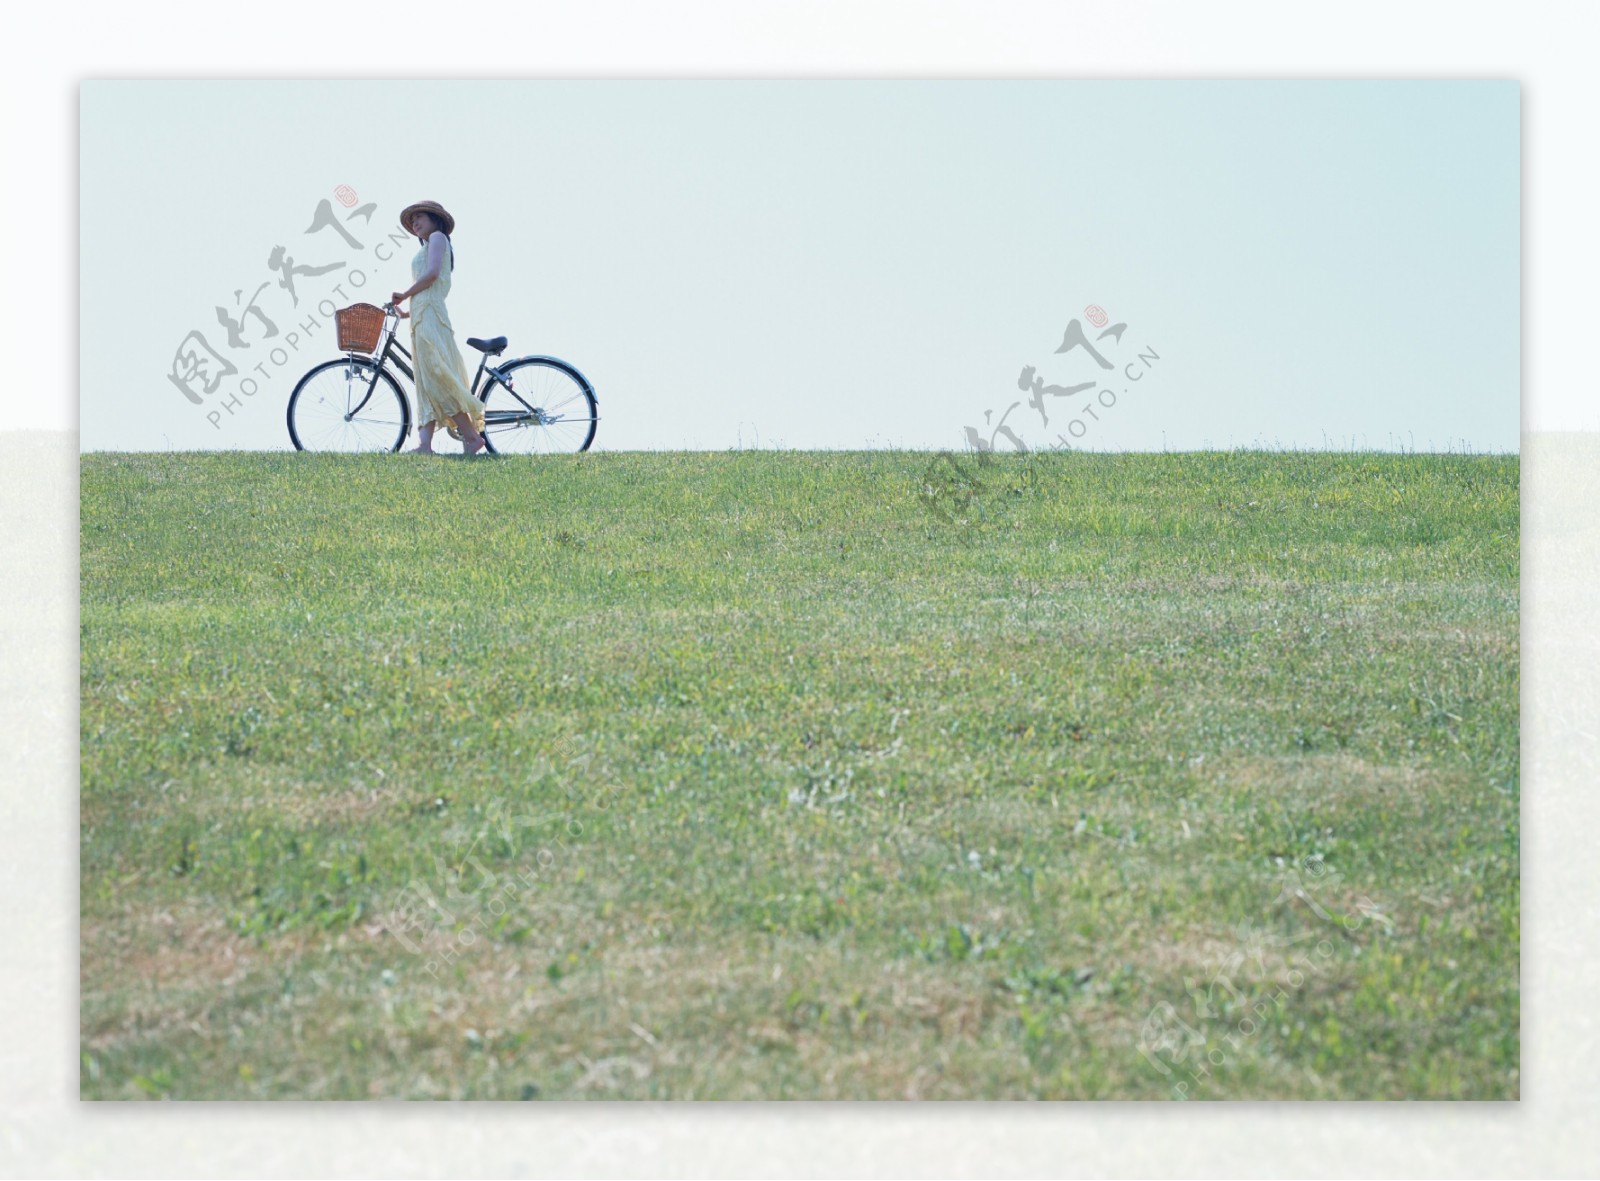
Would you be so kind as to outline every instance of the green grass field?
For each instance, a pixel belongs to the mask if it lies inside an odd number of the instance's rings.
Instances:
[[[1519,468],[1516,456],[1234,453],[1004,456],[978,473],[983,486],[950,522],[920,501],[927,454],[606,453],[538,460],[236,454],[84,455],[81,466],[81,1093],[87,1098],[1252,1098],[1516,1098],[1519,1094]]]

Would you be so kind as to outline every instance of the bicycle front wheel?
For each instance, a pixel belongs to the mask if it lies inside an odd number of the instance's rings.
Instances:
[[[484,435],[490,451],[507,454],[548,454],[586,452],[593,440],[598,420],[597,400],[587,379],[571,365],[552,357],[528,357],[513,361],[500,370],[502,377],[490,379],[482,395],[485,416]]]
[[[354,453],[399,451],[410,429],[410,406],[394,377],[370,358],[358,356],[326,362],[307,372],[290,395],[287,414],[290,437],[298,450]]]

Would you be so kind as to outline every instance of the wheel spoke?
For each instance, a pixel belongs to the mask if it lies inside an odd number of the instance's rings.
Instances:
[[[502,372],[515,388],[515,396],[498,381],[491,382],[485,397],[485,433],[495,451],[503,453],[534,454],[574,453],[585,450],[591,444],[597,421],[595,402],[586,384],[564,366],[547,360],[534,359],[510,364]]]
[[[291,398],[290,416],[292,436],[303,450],[356,453],[394,451],[400,446],[409,426],[403,392],[387,373],[378,372],[369,396],[368,388],[374,380],[375,362],[363,359],[331,362],[316,369],[303,378]]]

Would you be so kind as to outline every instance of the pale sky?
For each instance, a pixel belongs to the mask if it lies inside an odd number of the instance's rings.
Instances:
[[[554,353],[583,369],[600,396],[596,449],[962,447],[965,429],[1002,416],[1030,446],[1046,446],[1078,419],[1073,445],[1103,451],[1270,445],[1517,451],[1519,440],[1519,85],[1512,81],[85,81],[81,88],[81,446],[85,449],[289,448],[284,406],[300,373],[336,353],[331,322],[304,331],[320,300],[381,302],[408,283],[415,240],[392,244],[401,207],[431,197],[457,218],[450,314],[466,357],[466,336],[508,335],[508,355]],[[167,376],[191,330],[238,370],[195,407]],[[1095,344],[1116,368],[1104,371],[1082,351],[1054,353],[1073,318],[1095,339],[1090,304],[1127,329]],[[1027,365],[1047,384],[1098,386],[1029,406],[1017,380]],[[299,268],[344,263],[328,275],[296,275],[297,308],[270,261],[281,246]],[[233,347],[215,309],[238,316],[260,288]],[[307,233],[323,200],[353,241],[329,227]],[[224,411],[247,375],[258,392]]]

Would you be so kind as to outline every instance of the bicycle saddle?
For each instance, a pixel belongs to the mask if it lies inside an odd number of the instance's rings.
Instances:
[[[486,340],[475,338],[468,338],[467,343],[473,348],[490,355],[498,355],[504,351],[508,342],[508,337],[501,336]]]

